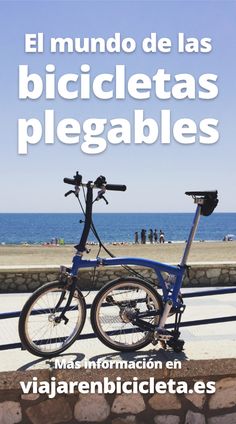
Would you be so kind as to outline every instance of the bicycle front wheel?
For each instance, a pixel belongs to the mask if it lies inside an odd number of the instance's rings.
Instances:
[[[135,324],[133,318],[139,315],[144,322],[158,325],[163,308],[161,297],[151,285],[143,281],[136,278],[121,278],[105,285],[98,293],[94,300],[91,310],[91,323],[94,331],[102,343],[112,349],[120,351],[132,351],[143,348],[149,344],[152,338],[153,332],[149,331],[145,331]]]
[[[37,356],[44,357],[52,357],[59,354],[68,348],[77,338],[82,330],[86,316],[86,307],[84,297],[78,288],[75,289],[70,305],[65,313],[65,319],[61,318],[61,312],[67,303],[70,292],[62,283],[56,281],[46,284],[35,291],[27,301],[22,310],[19,321],[19,333],[22,344],[29,352]]]

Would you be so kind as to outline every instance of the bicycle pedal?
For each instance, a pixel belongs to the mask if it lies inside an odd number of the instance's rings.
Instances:
[[[157,339],[161,341],[165,341],[163,342],[170,340],[173,336],[171,332],[165,329],[161,328],[157,328]]]
[[[168,346],[172,348],[176,353],[179,353],[183,351],[184,345],[185,343],[183,339],[173,339],[167,342]]]

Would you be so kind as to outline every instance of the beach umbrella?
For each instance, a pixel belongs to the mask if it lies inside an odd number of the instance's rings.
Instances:
[[[232,234],[228,234],[225,236],[227,240],[232,240],[236,239],[236,235]]]

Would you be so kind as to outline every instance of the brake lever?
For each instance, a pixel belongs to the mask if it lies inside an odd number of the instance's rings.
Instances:
[[[63,195],[66,197],[72,194],[75,194],[75,191],[73,190],[71,190],[67,192]]]
[[[101,194],[100,199],[103,199],[105,202],[107,206],[109,203],[103,194],[102,196]]]
[[[93,201],[100,201],[98,200],[103,199],[108,206],[109,203],[105,197],[104,195],[105,191],[105,189],[103,189],[99,191],[95,200]]]
[[[79,197],[79,193],[80,189],[79,186],[76,185],[75,188],[75,190],[70,190],[67,192],[66,192],[64,196],[66,197],[72,194],[74,194],[77,198]]]

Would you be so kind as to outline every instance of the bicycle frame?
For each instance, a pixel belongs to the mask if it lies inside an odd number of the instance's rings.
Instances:
[[[182,283],[183,276],[185,271],[185,267],[176,266],[172,266],[162,263],[151,260],[136,257],[125,257],[109,258],[103,259],[99,258],[90,260],[85,260],[78,256],[73,257],[73,265],[71,270],[72,276],[77,276],[78,272],[80,268],[87,268],[103,266],[132,265],[141,266],[151,268],[154,270],[160,283],[161,288],[163,292],[164,302],[171,298],[173,301],[175,307],[181,306],[177,300],[177,297],[181,287]],[[164,279],[161,272],[166,272],[171,274],[175,276],[176,280],[172,296],[168,296],[169,291],[166,286]]]
[[[189,235],[181,263],[177,266],[173,266],[152,260],[134,257],[100,258],[89,260],[82,259],[92,220],[92,202],[93,204],[92,188],[90,183],[87,184],[87,190],[85,220],[83,232],[79,244],[74,247],[77,249],[77,254],[74,256],[71,270],[71,274],[73,277],[77,277],[79,269],[104,266],[134,265],[151,268],[155,271],[158,280],[163,293],[163,300],[165,303],[169,301],[174,308],[178,309],[183,304],[179,302],[178,297],[182,284],[183,279],[186,268],[186,264],[189,253],[197,228],[200,217],[201,209],[201,205],[198,203],[192,226]],[[171,294],[161,273],[164,272],[175,276],[175,281]]]

